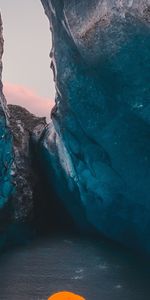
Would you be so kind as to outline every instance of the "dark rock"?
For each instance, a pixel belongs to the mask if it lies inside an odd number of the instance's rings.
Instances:
[[[10,127],[13,138],[14,160],[13,168],[12,169],[12,173],[13,183],[15,187],[15,191],[11,199],[12,204],[13,208],[13,213],[12,217],[15,222],[31,222],[34,217],[34,203],[33,196],[35,187],[38,181],[38,179],[33,169],[32,165],[30,149],[30,138],[31,134],[36,127],[42,131],[46,124],[46,117],[41,118],[36,116],[32,114],[24,108],[17,105],[8,105],[10,115],[9,119],[10,123]]]

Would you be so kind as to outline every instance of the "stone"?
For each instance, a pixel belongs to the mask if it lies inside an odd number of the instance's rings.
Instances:
[[[29,223],[34,220],[34,190],[37,183],[39,184],[39,179],[36,173],[34,172],[32,164],[32,157],[30,147],[30,138],[32,133],[34,129],[42,131],[46,124],[46,117],[38,117],[32,114],[24,108],[17,105],[10,105],[9,103],[8,107],[10,116],[9,117],[10,127],[13,138],[14,161],[11,172],[12,180],[15,190],[11,198],[11,202],[13,207],[12,221],[15,222],[20,223],[24,222]]]

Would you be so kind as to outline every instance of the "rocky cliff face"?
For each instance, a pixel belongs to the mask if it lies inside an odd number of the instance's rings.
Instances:
[[[37,183],[39,183],[38,178],[33,169],[31,156],[30,145],[30,137],[34,129],[39,132],[43,130],[46,125],[46,119],[44,116],[43,118],[37,117],[32,114],[24,108],[17,105],[8,105],[9,112],[9,116],[10,128],[13,138],[13,142],[14,160],[12,167],[12,182],[15,189],[13,194],[11,198],[11,203],[13,207],[12,220],[14,222],[20,223],[21,222],[31,222],[34,218],[34,190]]]
[[[44,132],[40,142],[39,153],[48,177],[52,180],[55,188],[61,199],[80,228],[87,230],[90,226],[109,237],[135,248],[150,252],[150,243],[149,239],[150,229],[150,100],[149,78],[150,70],[150,5],[149,0],[103,0],[79,0],[41,0],[49,20],[53,36],[53,47],[51,54],[57,93],[55,106],[52,112],[52,122]]]

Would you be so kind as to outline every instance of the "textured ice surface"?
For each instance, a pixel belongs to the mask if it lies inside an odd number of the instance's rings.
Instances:
[[[12,142],[12,138],[9,127],[8,126],[8,112],[5,98],[3,94],[2,87],[2,80],[1,82],[2,74],[2,63],[3,45],[2,26],[1,15],[0,18],[0,224],[1,222],[1,218],[3,218],[3,212],[1,212],[1,210],[7,203],[11,193],[12,189],[11,175],[11,171],[13,156]]]
[[[56,105],[52,112],[52,122],[41,139],[41,156],[47,172],[51,172],[51,179],[62,200],[78,224],[86,227],[88,223],[107,236],[135,248],[150,251],[150,113],[150,0],[103,0],[79,0],[41,0],[50,20],[53,36],[53,48],[51,54],[57,93],[56,100]]]

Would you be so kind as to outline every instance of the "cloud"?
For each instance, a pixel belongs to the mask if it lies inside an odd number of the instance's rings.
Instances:
[[[3,86],[3,90],[8,104],[15,104],[24,107],[32,113],[41,117],[46,116],[46,117],[49,122],[50,116],[50,111],[54,105],[54,101],[47,98],[42,97],[37,94],[36,91],[33,90],[23,86],[15,84],[10,84],[12,83],[5,82]]]

